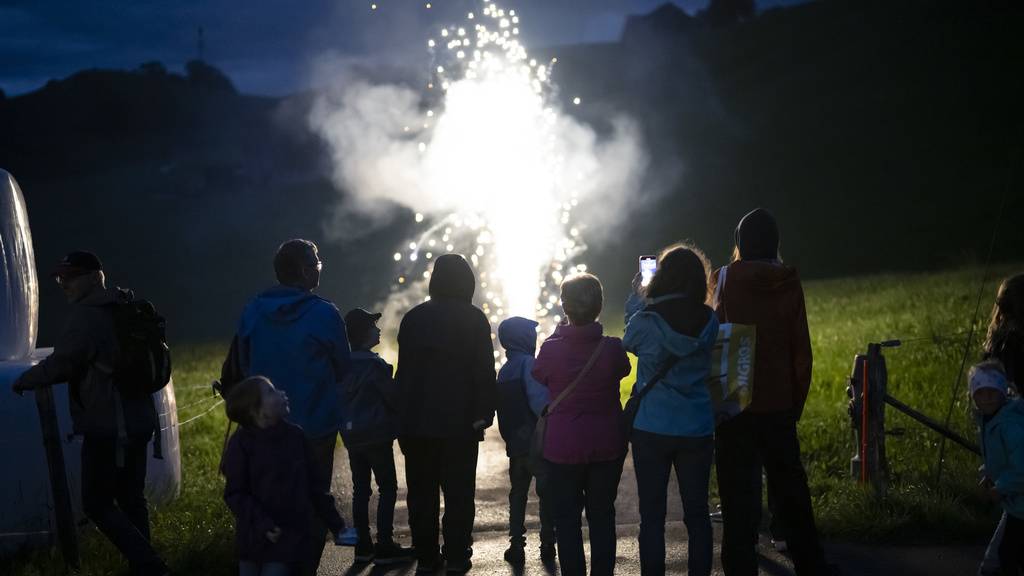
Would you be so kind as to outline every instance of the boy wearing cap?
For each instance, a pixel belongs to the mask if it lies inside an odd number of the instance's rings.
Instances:
[[[1006,526],[999,552],[1002,573],[1016,575],[1024,566],[1024,404],[1021,399],[1007,399],[1008,382],[1002,366],[998,361],[986,361],[972,368],[970,374],[970,387],[972,399],[982,418],[982,446],[987,477],[984,482],[988,487],[993,498],[999,501],[1006,513]]]
[[[412,551],[397,544],[393,539],[393,518],[397,495],[397,480],[393,450],[393,441],[397,436],[399,425],[399,395],[391,366],[371,349],[380,344],[380,331],[376,323],[382,315],[357,308],[346,313],[345,320],[349,341],[352,347],[350,370],[342,381],[340,395],[342,410],[341,434],[349,455],[353,486],[353,519],[358,536],[355,552],[355,561],[387,564],[412,560]],[[368,512],[371,474],[376,478],[379,497],[377,509],[377,541],[375,546],[370,533]]]

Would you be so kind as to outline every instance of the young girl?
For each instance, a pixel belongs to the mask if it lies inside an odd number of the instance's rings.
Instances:
[[[1018,383],[1024,375],[1024,333],[1024,274],[1018,274],[1005,280],[998,289],[983,350],[983,360],[997,360],[1001,362],[1008,380],[1010,389],[1019,396],[1020,390]],[[999,573],[999,560],[998,553],[1006,523],[1005,513],[990,542],[978,572],[979,576],[995,575]]]
[[[302,429],[286,420],[289,410],[287,396],[264,377],[255,376],[236,384],[226,396],[226,411],[229,419],[239,424],[240,428],[229,440],[222,460],[222,472],[226,479],[224,499],[236,519],[236,544],[240,562],[240,576],[286,576],[296,571],[310,544],[311,515],[316,512],[336,535],[344,531],[345,524],[326,495],[316,493],[310,485],[310,461],[307,442]]]
[[[986,477],[985,483],[993,499],[999,502],[1004,509],[1003,534],[998,549],[998,554],[1001,574],[1016,576],[1024,566],[1024,403],[1019,399],[1007,399],[1008,388],[1007,377],[1000,362],[990,359],[972,368],[970,375],[970,389],[972,399],[982,419],[982,440]]]

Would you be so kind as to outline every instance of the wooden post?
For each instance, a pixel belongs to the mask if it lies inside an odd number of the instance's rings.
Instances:
[[[68,485],[60,434],[51,386],[42,386],[34,390],[47,460],[59,541],[65,565],[78,570],[80,563],[77,533]]]

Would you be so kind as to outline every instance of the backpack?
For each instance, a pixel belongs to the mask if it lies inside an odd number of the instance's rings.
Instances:
[[[133,299],[126,302],[121,302],[113,305],[113,320],[119,351],[111,376],[113,383],[125,397],[134,398],[146,397],[164,388],[171,378],[171,360],[165,334],[165,319],[159,315],[151,302],[140,299]]]

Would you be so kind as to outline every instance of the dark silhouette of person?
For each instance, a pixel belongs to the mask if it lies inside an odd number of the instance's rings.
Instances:
[[[420,573],[432,573],[439,569],[443,559],[449,572],[467,572],[471,566],[476,464],[484,429],[492,425],[496,403],[496,378],[490,326],[484,313],[472,304],[475,282],[474,273],[463,255],[445,254],[434,262],[429,285],[429,300],[413,308],[402,319],[398,336],[399,354],[396,378],[404,401],[400,446],[405,457],[410,525]],[[442,558],[438,544],[439,496],[443,491],[445,504]]]
[[[149,576],[167,573],[167,568],[151,546],[148,510],[144,493],[147,459],[147,444],[158,430],[158,420],[152,397],[124,394],[114,384],[112,376],[119,349],[113,311],[115,304],[129,302],[134,298],[130,291],[107,286],[102,264],[98,257],[90,252],[76,251],[64,257],[52,274],[72,306],[64,328],[56,342],[52,354],[22,374],[12,386],[16,393],[67,381],[74,432],[83,436],[81,455],[81,494],[84,513],[128,560],[132,573]]]
[[[716,308],[720,321],[756,326],[757,339],[754,366],[755,381],[751,403],[745,411],[718,426],[716,434],[716,462],[723,517],[722,565],[727,576],[755,576],[758,571],[756,550],[762,505],[761,469],[762,465],[772,489],[774,506],[786,520],[787,542],[797,576],[816,576],[835,573],[835,567],[826,564],[815,524],[806,474],[801,459],[797,428],[811,384],[812,354],[802,286],[796,269],[783,263],[779,255],[779,230],[775,219],[768,211],[758,208],[744,216],[735,230],[735,249],[733,262],[716,273]]]

